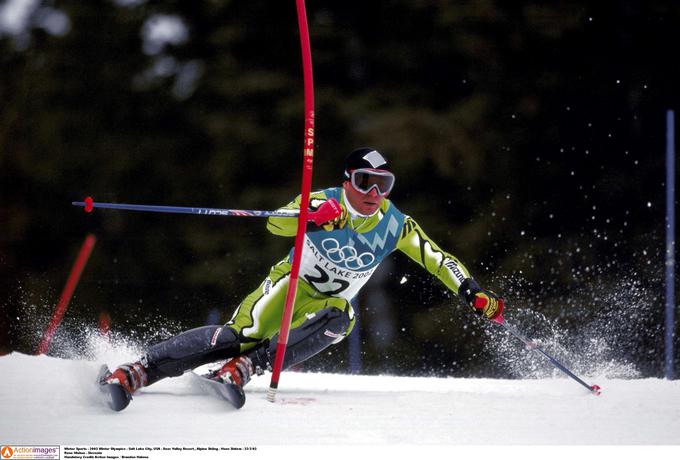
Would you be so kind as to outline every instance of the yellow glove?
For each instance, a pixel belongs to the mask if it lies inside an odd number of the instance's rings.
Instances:
[[[504,307],[504,299],[495,294],[493,291],[483,289],[471,278],[467,278],[461,285],[459,289],[459,294],[464,300],[477,314],[486,316],[489,320],[495,320],[501,317]]]

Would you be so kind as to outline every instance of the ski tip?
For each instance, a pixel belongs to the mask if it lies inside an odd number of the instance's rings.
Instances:
[[[89,213],[92,212],[94,206],[93,205],[93,201],[92,197],[89,196],[85,198],[84,203],[85,204],[84,207],[85,212]]]
[[[127,392],[121,385],[115,384],[110,384],[105,386],[109,393],[110,400],[108,402],[108,406],[114,411],[119,412],[126,408],[129,404],[132,399],[132,395]]]
[[[597,396],[601,395],[601,387],[598,385],[592,385],[590,388],[592,393]]]

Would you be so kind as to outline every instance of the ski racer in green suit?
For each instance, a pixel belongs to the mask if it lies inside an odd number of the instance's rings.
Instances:
[[[360,148],[346,157],[343,186],[314,192],[310,196],[311,217],[305,237],[298,287],[283,368],[288,368],[311,357],[347,336],[352,329],[355,319],[350,301],[369,279],[382,260],[395,250],[401,251],[437,278],[476,312],[490,319],[498,319],[504,308],[503,299],[480,287],[462,263],[431,240],[414,219],[404,214],[387,198],[396,180],[385,157],[373,148]],[[230,320],[224,326],[204,326],[190,330],[150,347],[139,361],[122,365],[107,377],[107,382],[121,384],[130,395],[143,386],[149,385],[163,378],[182,375],[186,371],[208,363],[227,360],[210,378],[244,386],[254,373],[259,374],[270,369],[274,361],[279,330],[291,269],[293,250],[273,267],[264,281],[238,305]],[[270,217],[266,228],[275,235],[291,237],[296,234],[297,220],[285,217]],[[286,210],[300,209],[299,197],[281,209]]]

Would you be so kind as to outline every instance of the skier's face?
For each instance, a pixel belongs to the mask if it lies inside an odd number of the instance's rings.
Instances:
[[[348,180],[343,183],[343,188],[345,192],[345,195],[351,206],[358,212],[363,215],[368,216],[373,215],[380,207],[382,200],[388,195],[381,196],[374,187],[367,193],[362,193],[354,188]]]

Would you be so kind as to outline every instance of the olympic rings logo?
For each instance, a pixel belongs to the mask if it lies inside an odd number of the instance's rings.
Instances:
[[[356,270],[364,268],[371,265],[375,260],[375,255],[369,252],[365,252],[359,255],[355,248],[351,246],[345,246],[341,247],[338,241],[332,238],[327,238],[321,242],[322,247],[326,252],[329,260],[337,264],[343,264],[348,269]]]

